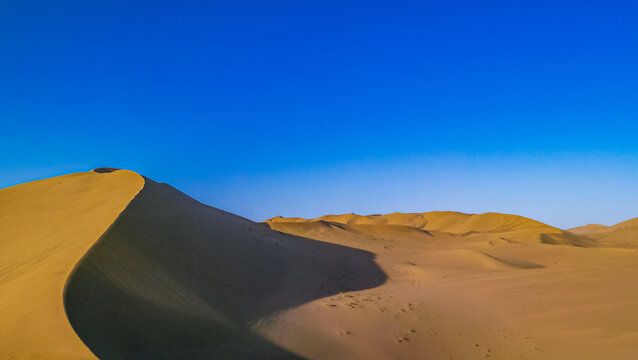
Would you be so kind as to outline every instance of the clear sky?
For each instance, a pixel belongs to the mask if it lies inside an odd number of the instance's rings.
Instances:
[[[0,1],[0,187],[45,177],[106,166],[126,168],[174,186],[205,203],[259,221],[276,215],[313,217],[329,213],[375,213],[444,210],[515,213],[565,228],[590,223],[612,224],[638,215],[638,2],[632,1],[175,1],[48,1],[6,0]]]

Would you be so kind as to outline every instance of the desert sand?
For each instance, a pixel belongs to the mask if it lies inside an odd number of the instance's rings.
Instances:
[[[127,170],[99,169],[0,189],[0,328],[0,359],[11,359],[441,359],[638,359],[638,285],[638,219],[612,226],[590,225],[565,231],[521,216],[494,213],[476,214],[445,212],[375,215],[329,215],[314,219],[274,217],[260,224],[201,203],[170,187]]]
[[[82,359],[95,358],[74,332],[65,314],[63,303],[63,290],[68,277],[77,262],[109,227],[143,186],[142,178],[133,172],[119,171],[107,174],[87,173],[74,174],[18,185],[0,190],[0,307],[2,311],[0,318],[0,359]]]

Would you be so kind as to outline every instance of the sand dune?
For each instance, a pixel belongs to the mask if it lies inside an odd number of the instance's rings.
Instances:
[[[374,225],[372,232],[378,236],[386,233],[391,225],[400,226],[422,231],[430,235],[434,233],[461,236],[465,237],[469,241],[480,240],[503,241],[513,243],[532,243],[565,244],[587,247],[595,247],[600,245],[594,240],[586,236],[562,230],[522,216],[496,213],[469,214],[447,211],[434,211],[425,213],[396,213],[385,215],[369,215],[365,216],[352,214],[336,215],[328,215],[313,219],[275,217],[265,221],[274,229],[292,233],[297,232],[293,229],[300,226],[309,231],[308,227],[313,225],[299,225],[305,223],[315,223],[320,227],[322,222],[347,225],[352,229],[362,229],[361,225]]]
[[[0,359],[302,359],[634,359],[638,357],[638,287],[633,286],[638,275],[637,222],[633,220],[610,227],[588,226],[565,231],[518,215],[445,212],[375,215],[329,215],[314,219],[276,217],[260,224],[200,203],[173,188],[125,170],[105,168],[0,189],[0,304],[4,310],[0,320]]]
[[[165,184],[159,184],[131,172],[100,169],[99,171],[49,179],[5,189],[1,192],[3,241],[2,276],[3,304],[12,314],[0,320],[2,358],[20,359],[85,358],[122,359],[299,358],[299,356],[256,335],[253,329],[279,311],[342,292],[378,286],[384,282],[385,275],[374,262],[374,254],[365,251],[274,232],[266,226],[202,204]]]
[[[610,226],[607,226],[599,224],[588,224],[588,225],[572,228],[567,230],[569,231],[576,234],[583,234],[587,235],[595,233],[609,231]]]
[[[633,248],[638,247],[638,218],[634,218],[617,224],[612,226],[593,224],[588,225],[571,229],[569,231],[580,234],[585,235],[590,238],[595,239],[600,243],[610,247]]]
[[[297,356],[253,334],[252,327],[272,314],[327,296],[379,286],[386,277],[373,261],[374,255],[369,252],[277,233],[265,226],[202,204],[167,185],[146,179],[145,186],[118,219],[78,264],[68,283],[65,302],[70,322],[83,340],[95,354],[104,359],[127,359],[292,358]]]

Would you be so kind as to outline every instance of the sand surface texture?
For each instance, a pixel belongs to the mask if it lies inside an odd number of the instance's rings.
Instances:
[[[15,359],[521,359],[638,359],[638,240],[638,220],[631,220],[614,226],[590,225],[565,231],[518,215],[440,212],[362,216],[347,214],[308,219],[275,217],[260,224],[200,203],[171,187],[125,170],[101,169],[18,185],[0,190],[0,359]]]

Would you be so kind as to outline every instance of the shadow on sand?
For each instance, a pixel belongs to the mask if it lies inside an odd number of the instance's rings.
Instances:
[[[65,287],[65,308],[71,324],[84,343],[101,359],[297,359],[301,358],[250,332],[250,323],[277,312],[344,291],[360,290],[378,286],[387,279],[374,260],[374,254],[361,250],[280,233],[272,230],[265,224],[260,224],[200,203],[168,185],[147,179],[142,190],[76,266]]]

